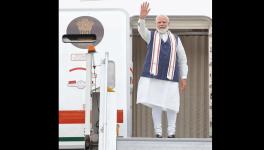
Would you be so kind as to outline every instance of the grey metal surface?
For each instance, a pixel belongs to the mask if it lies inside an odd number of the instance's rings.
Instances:
[[[128,138],[122,138],[118,137],[116,141],[117,146],[117,150],[212,150],[212,139],[210,138],[140,138],[136,137]],[[77,150],[84,149],[84,141],[81,145],[81,143],[73,145],[61,146],[60,146],[59,150]]]
[[[117,141],[117,150],[212,150],[212,139],[210,138],[175,138],[171,139],[167,138],[118,138]]]

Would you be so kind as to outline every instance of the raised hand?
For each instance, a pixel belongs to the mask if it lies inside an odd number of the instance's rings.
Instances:
[[[141,4],[141,9],[139,18],[142,19],[144,19],[148,14],[150,10],[149,7],[149,3],[147,2],[143,2],[143,4]]]

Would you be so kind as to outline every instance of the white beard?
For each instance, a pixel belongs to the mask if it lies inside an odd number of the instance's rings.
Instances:
[[[162,34],[167,32],[168,30],[168,26],[164,29],[160,29],[156,28],[156,29],[159,33],[163,33]]]

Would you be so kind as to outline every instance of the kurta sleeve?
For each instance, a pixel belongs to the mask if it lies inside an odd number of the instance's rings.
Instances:
[[[177,49],[176,47],[178,58],[180,60],[178,60],[180,72],[180,78],[183,79],[187,79],[188,72],[187,57],[185,51],[185,50],[179,37],[176,38],[178,38]]]
[[[139,19],[138,22],[138,31],[142,38],[142,39],[146,41],[148,45],[150,42],[150,37],[151,33],[145,26],[145,20],[143,19]]]

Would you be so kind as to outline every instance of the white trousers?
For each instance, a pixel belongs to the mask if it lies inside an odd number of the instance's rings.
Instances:
[[[159,107],[152,107],[152,115],[154,126],[154,130],[156,135],[157,134],[162,135],[162,113],[163,109]],[[166,110],[167,118],[168,122],[168,126],[167,131],[168,135],[172,135],[174,134],[175,136],[176,132],[175,134],[176,126],[176,122],[177,112],[175,111],[170,110]]]
[[[154,128],[155,134],[159,134],[162,135],[162,122],[161,124],[162,111],[166,111],[168,123],[168,127],[167,129],[168,135],[170,135],[175,134],[176,122],[176,116],[178,111],[179,113],[180,99],[179,90],[178,86],[178,82],[175,82],[150,78],[144,77],[141,76],[139,80],[138,86],[137,97],[137,101],[138,105],[140,103],[151,108],[152,108],[152,117],[154,125]]]

